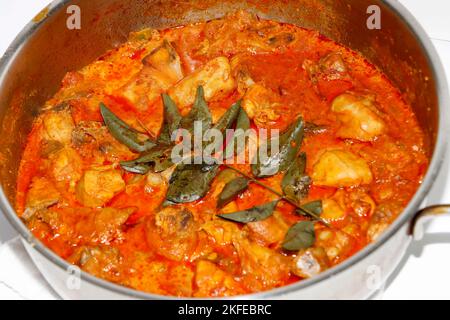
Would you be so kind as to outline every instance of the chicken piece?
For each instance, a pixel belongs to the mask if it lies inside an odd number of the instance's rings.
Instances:
[[[228,273],[222,270],[215,264],[211,262],[202,260],[197,263],[195,277],[195,283],[198,289],[194,293],[194,297],[223,297],[239,295],[245,293],[241,285]]]
[[[315,63],[310,60],[304,60],[303,67],[307,72],[318,93],[330,101],[340,94],[352,88],[353,87],[353,83],[348,71],[347,67],[340,53],[330,53],[320,59],[319,62]]]
[[[77,185],[76,192],[78,200],[85,206],[94,208],[103,206],[117,194],[121,192],[125,189],[125,183],[122,177],[120,170],[115,170],[108,166],[104,167],[93,168],[86,171]]]
[[[51,206],[56,204],[60,200],[61,196],[59,192],[48,178],[44,178],[34,177],[31,186],[27,194],[26,199],[26,208],[24,212],[22,217],[27,220],[33,216],[38,210],[45,209]]]
[[[347,201],[355,214],[360,217],[371,217],[376,209],[376,205],[374,200],[363,190],[359,189],[353,189],[347,196]]]
[[[231,63],[232,75],[236,79],[237,83],[237,89],[240,95],[243,96],[249,88],[255,84],[255,81],[253,80],[247,67],[243,61],[244,57],[241,55],[235,55],[231,60],[230,65]]]
[[[168,207],[156,213],[154,218],[148,220],[146,229],[147,241],[149,245],[154,247],[159,254],[169,259],[176,261],[184,261],[189,260],[195,249],[197,244],[197,233],[198,229],[197,224],[191,212],[185,209],[176,208],[172,207]]]
[[[193,104],[195,99],[196,93],[198,86],[203,86],[205,94],[205,99],[208,101],[219,98],[233,91],[236,87],[236,83],[231,74],[231,69],[229,61],[226,57],[219,57],[210,61],[204,66],[182,80],[169,90],[169,94],[184,114],[189,113],[187,107]]]
[[[213,220],[205,223],[200,228],[205,231],[208,235],[214,239],[215,243],[222,246],[232,244],[233,240],[242,232],[235,223],[230,222],[222,220]]]
[[[379,205],[376,209],[371,218],[367,232],[368,241],[372,242],[378,239],[381,234],[387,229],[399,214],[403,211],[403,207],[401,203],[393,202],[387,202]]]
[[[60,142],[53,140],[49,140],[43,139],[41,142],[41,150],[40,155],[44,158],[48,158],[54,154],[58,152],[64,148],[64,145]]]
[[[341,126],[337,133],[338,136],[342,138],[354,139],[362,141],[373,141],[378,136],[384,133],[385,129],[385,123],[380,117],[374,101],[372,97],[361,97],[350,93],[346,93],[337,97],[332,104],[331,110],[337,114],[337,118],[341,122]]]
[[[149,66],[163,73],[174,81],[177,82],[183,78],[183,73],[180,58],[176,51],[173,47],[168,41],[164,40],[163,44],[158,48],[154,50],[148,55],[144,58],[143,62],[145,66]]]
[[[280,104],[277,94],[259,84],[253,84],[247,91],[244,97],[242,102],[242,106],[248,114],[249,118],[254,120],[255,124],[259,127],[265,127],[269,124],[272,124],[281,118],[279,111]]]
[[[169,293],[166,288],[162,287],[169,269],[166,261],[156,260],[158,261],[152,261],[150,256],[141,252],[137,252],[133,261],[130,275],[129,276],[127,282],[131,287],[142,291],[164,295],[168,295]]]
[[[44,139],[60,142],[64,145],[70,144],[72,136],[72,132],[75,126],[72,116],[69,109],[67,108],[62,110],[56,109],[46,113],[45,114],[42,121],[43,125],[43,135]]]
[[[96,240],[104,244],[109,244],[112,240],[116,239],[120,239],[122,235],[120,228],[127,221],[129,217],[135,210],[134,208],[119,209],[113,208],[103,208],[96,213],[94,217],[93,225],[95,229],[95,236]]]
[[[250,232],[249,233],[249,237],[259,243],[263,245],[270,245],[277,244],[281,243],[284,239],[289,227],[280,215],[279,213],[275,212],[272,216],[264,220],[247,224],[246,226]]]
[[[242,272],[244,276],[246,285],[254,290],[263,290],[267,288],[272,288],[284,284],[289,277],[289,263],[287,258],[273,250],[253,242],[242,236],[233,242],[239,256],[241,262]]]
[[[135,256],[132,266],[132,271],[128,278],[127,284],[138,290],[164,295],[189,297],[193,295],[194,273],[189,266],[181,264],[175,264],[159,259],[154,260],[153,256],[138,252]]]
[[[114,138],[112,136],[106,126],[99,122],[93,121],[82,121],[76,127],[72,135],[72,142],[75,147],[82,150],[80,153],[88,154],[89,156],[99,160],[97,163],[103,163],[104,159],[112,163],[117,163],[120,161],[130,159],[136,155],[128,148]]]
[[[317,275],[322,272],[329,268],[330,264],[328,257],[324,249],[320,247],[311,248],[304,250],[299,251],[297,255],[293,260],[291,271],[296,275],[302,278],[310,278]]]
[[[111,247],[90,247],[86,246],[78,249],[72,256],[68,258],[68,261],[81,267],[85,271],[95,276],[112,281],[118,281],[122,268],[122,260],[118,249]]]
[[[319,186],[340,187],[348,187],[357,186],[363,184],[370,184],[373,179],[372,173],[367,163],[361,158],[348,151],[342,150],[328,150],[323,153],[315,164],[313,170],[312,177],[314,184]]]
[[[60,151],[52,157],[52,172],[53,176],[56,181],[62,181],[69,182],[71,188],[74,188],[76,184],[80,179],[82,174],[83,167],[83,163],[81,158],[78,154],[72,147],[66,147]]]
[[[318,66],[318,70],[315,70],[326,76],[327,80],[335,80],[339,79],[348,78],[348,72],[347,67],[345,63],[341,54],[337,53],[330,53],[320,59]]]
[[[159,98],[161,93],[168,90],[169,88],[183,78],[183,74],[179,55],[168,41],[164,41],[161,46],[158,47],[143,59],[144,68],[121,89],[122,95],[135,105],[140,110],[147,110],[148,106],[154,101]]]

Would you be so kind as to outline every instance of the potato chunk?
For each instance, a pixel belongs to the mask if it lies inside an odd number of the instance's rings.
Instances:
[[[43,120],[44,138],[62,143],[62,144],[66,145],[70,143],[72,138],[72,132],[75,126],[73,119],[69,110],[65,109],[60,111],[51,111],[45,114]]]
[[[369,97],[363,97],[348,93],[346,93],[337,97],[332,104],[331,110],[337,114],[338,119],[342,125],[336,134],[342,138],[356,139],[362,141],[371,141],[381,134],[385,131],[385,124],[378,114],[380,114],[374,104],[373,98]]]
[[[260,127],[264,127],[278,120],[281,116],[279,110],[280,103],[278,101],[277,96],[275,93],[259,84],[253,84],[247,91],[245,95],[243,100],[242,105],[245,110],[250,118],[254,120],[256,125]]]
[[[80,202],[86,206],[95,208],[96,207],[100,207],[104,205],[116,195],[125,189],[125,183],[119,170],[112,169],[108,167],[92,168],[85,172],[77,186],[77,197]]]
[[[208,261],[199,261],[196,268],[195,282],[198,288],[194,295],[196,297],[220,297],[237,295],[245,293],[244,291],[238,282],[229,274],[221,269],[213,263]]]
[[[169,90],[169,94],[183,111],[183,113],[187,113],[186,108],[194,103],[197,87],[201,85],[204,87],[206,101],[208,101],[230,92],[236,88],[236,83],[231,74],[231,69],[229,61],[226,57],[219,57],[210,61],[204,66],[185,78]]]
[[[346,187],[357,186],[363,184],[369,184],[372,182],[373,178],[372,172],[366,162],[361,158],[348,151],[340,150],[327,150],[322,154],[320,158],[315,164],[313,169],[312,178],[315,184],[320,186],[339,187]]]

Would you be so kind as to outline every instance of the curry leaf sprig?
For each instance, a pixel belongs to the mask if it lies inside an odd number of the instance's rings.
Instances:
[[[154,140],[140,133],[126,124],[102,103],[100,109],[105,123],[113,137],[134,151],[140,153],[139,157],[133,160],[120,162],[124,170],[138,174],[145,174],[151,170],[161,172],[171,167],[176,166],[171,176],[165,202],[166,205],[194,202],[204,197],[208,192],[213,181],[219,172],[220,164],[216,162],[207,163],[197,160],[193,152],[189,163],[173,163],[171,157],[172,150],[175,145],[171,138],[173,133],[182,128],[193,133],[195,121],[201,121],[203,132],[209,129],[216,129],[223,133],[234,126],[238,129],[232,139],[250,129],[250,121],[239,100],[230,107],[213,127],[212,117],[205,99],[203,89],[200,85],[197,90],[195,101],[189,114],[183,117],[174,101],[166,94],[162,95],[164,110],[164,119],[160,135]],[[320,217],[322,206],[321,202],[300,205],[301,200],[307,197],[311,180],[305,173],[306,155],[299,152],[305,129],[305,122],[299,117],[280,137],[278,152],[274,153],[270,149],[272,143],[265,145],[271,155],[264,159],[259,159],[251,166],[253,177],[227,164],[222,165],[241,175],[227,183],[218,198],[218,208],[223,208],[248,188],[250,183],[254,183],[264,188],[277,196],[278,200],[238,212],[217,215],[221,218],[241,223],[255,222],[267,219],[272,215],[280,201],[286,201],[295,207],[297,214],[310,217],[314,221],[302,221],[290,227],[282,247],[287,250],[297,250],[312,246],[314,223],[319,221],[327,225]],[[281,172],[285,172],[282,182],[283,194],[259,181],[258,178],[273,176]],[[224,140],[222,154],[227,159],[241,151],[237,148],[229,148]]]

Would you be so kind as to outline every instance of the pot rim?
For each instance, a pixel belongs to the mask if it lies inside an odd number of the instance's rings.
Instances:
[[[377,241],[365,247],[349,259],[313,278],[305,280],[279,288],[257,293],[231,297],[235,299],[255,299],[276,298],[312,286],[344,271],[364,259],[390,239],[399,229],[411,220],[428,193],[439,172],[442,165],[447,144],[445,139],[446,128],[450,126],[450,121],[446,107],[450,101],[446,77],[442,63],[429,37],[412,14],[401,4],[395,0],[382,0],[386,7],[394,13],[408,27],[422,47],[428,63],[431,67],[433,75],[436,81],[436,88],[438,95],[438,107],[439,119],[436,143],[429,167],[423,182],[403,212],[380,237]],[[25,241],[47,259],[63,270],[68,270],[71,265],[48,248],[33,235],[16,214],[0,184],[0,209]],[[0,85],[4,80],[5,76],[8,72],[16,54],[31,35],[44,23],[46,19],[41,21],[28,23],[11,44],[0,61]],[[147,293],[128,288],[93,276],[81,270],[81,279],[101,288],[134,298],[143,299],[172,299],[176,297]],[[69,0],[55,0],[45,8],[48,10],[47,17],[54,15],[71,2]],[[183,298],[189,300],[194,298]]]

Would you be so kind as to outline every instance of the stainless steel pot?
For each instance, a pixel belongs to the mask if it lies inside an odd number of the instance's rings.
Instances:
[[[396,0],[274,0],[270,1],[214,0],[133,0],[61,0],[55,1],[21,32],[0,61],[0,207],[11,223],[19,232],[30,255],[46,279],[63,298],[80,299],[99,299],[140,298],[161,299],[165,297],[139,292],[107,282],[75,269],[48,249],[31,234],[13,210],[17,171],[23,147],[33,119],[45,101],[55,93],[64,74],[87,64],[113,46],[125,41],[129,32],[147,26],[160,28],[220,17],[238,9],[246,9],[268,18],[318,30],[325,35],[360,52],[388,75],[403,94],[406,101],[412,105],[422,127],[426,133],[429,150],[432,161],[422,185],[401,215],[379,240],[338,266],[312,279],[274,290],[243,297],[256,299],[267,298],[324,299],[366,298],[373,294],[398,265],[412,239],[412,231],[431,215],[450,212],[449,206],[434,207],[418,212],[438,174],[444,155],[450,118],[448,113],[449,99],[443,68],[429,39],[413,17]],[[381,9],[381,29],[370,30],[367,26],[368,8],[374,4]],[[66,23],[71,11],[69,5],[77,5],[81,10],[81,30],[69,30]]]

